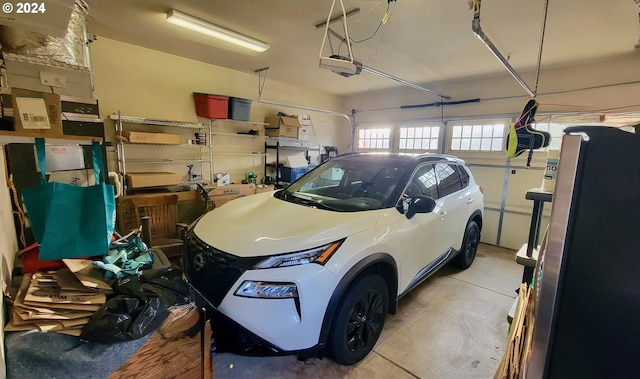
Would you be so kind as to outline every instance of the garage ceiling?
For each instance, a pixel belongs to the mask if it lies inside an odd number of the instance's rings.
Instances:
[[[101,36],[249,73],[264,67],[270,67],[269,78],[302,85],[337,95],[344,95],[402,85],[394,81],[364,72],[358,76],[346,78],[318,67],[319,53],[324,30],[314,26],[326,20],[332,0],[135,0],[89,0],[89,31]],[[420,85],[506,72],[501,64],[471,31],[473,13],[468,0],[399,0],[388,3],[383,0],[343,0],[347,11],[358,8],[360,12],[348,18],[349,36],[356,41],[364,41],[353,45],[354,56],[367,66]],[[639,54],[639,6],[635,0],[550,0],[548,8],[541,67],[563,66],[608,59],[624,54]],[[536,70],[543,20],[545,0],[486,0],[482,2],[481,19],[483,29],[516,71]],[[166,22],[166,13],[172,8],[267,42],[272,46],[264,53],[253,53]],[[387,8],[391,18],[375,32]],[[332,29],[344,36],[342,24],[334,23]],[[344,43],[338,52],[343,55],[349,54]],[[341,14],[338,1],[332,15]],[[334,53],[339,44],[334,38]]]

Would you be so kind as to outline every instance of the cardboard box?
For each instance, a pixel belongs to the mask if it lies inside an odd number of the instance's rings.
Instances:
[[[221,206],[229,201],[240,197],[252,195],[256,193],[256,185],[252,183],[247,184],[232,184],[220,187],[215,187],[208,193],[209,197],[214,203],[216,207]]]
[[[298,133],[300,126],[300,124],[297,117],[281,116],[267,116],[264,121],[270,125],[265,126],[265,135],[271,137],[298,138]]]
[[[292,155],[287,157],[286,167],[294,168],[307,167],[309,164],[307,160],[304,156],[300,155]]]
[[[182,136],[173,134],[163,133],[152,133],[144,132],[128,131],[124,131],[123,135],[127,140],[127,141],[132,143],[165,144],[181,144],[182,140]]]
[[[181,184],[181,177],[179,174],[170,172],[139,172],[135,173],[127,173],[126,177],[129,187],[134,188],[152,187],[161,186],[169,186]]]
[[[273,185],[261,185],[263,184],[256,186],[256,194],[266,192],[270,192],[275,190],[275,186]]]
[[[60,96],[57,94],[41,92],[17,88],[12,88],[11,93],[13,113],[14,115],[14,127],[15,131],[26,131],[44,134],[48,136],[62,135],[61,105]]]

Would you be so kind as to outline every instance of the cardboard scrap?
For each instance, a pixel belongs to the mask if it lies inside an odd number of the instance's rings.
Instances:
[[[5,331],[34,330],[60,332],[73,335],[79,335],[83,327],[94,313],[106,302],[106,296],[108,292],[112,292],[111,287],[107,290],[102,279],[94,281],[89,272],[86,281],[90,286],[85,286],[83,281],[74,274],[71,269],[60,269],[55,271],[45,272],[39,272],[24,275],[20,286],[13,297],[13,306],[9,316],[9,322],[5,327]],[[72,262],[71,266],[79,272],[88,269],[83,262]]]

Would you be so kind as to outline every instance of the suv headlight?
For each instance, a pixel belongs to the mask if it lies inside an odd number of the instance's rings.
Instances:
[[[272,282],[252,281],[244,281],[237,289],[234,294],[238,296],[257,298],[297,298],[298,296],[297,286],[293,283]]]
[[[318,247],[298,252],[269,257],[255,266],[256,269],[263,269],[285,267],[315,263],[322,265],[324,265],[340,246],[344,241],[344,239]]]

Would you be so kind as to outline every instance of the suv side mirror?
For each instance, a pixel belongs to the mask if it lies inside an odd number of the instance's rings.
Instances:
[[[432,212],[436,205],[435,200],[431,197],[424,195],[417,195],[411,199],[406,215],[407,219],[411,219],[415,214],[420,213],[428,213]]]

